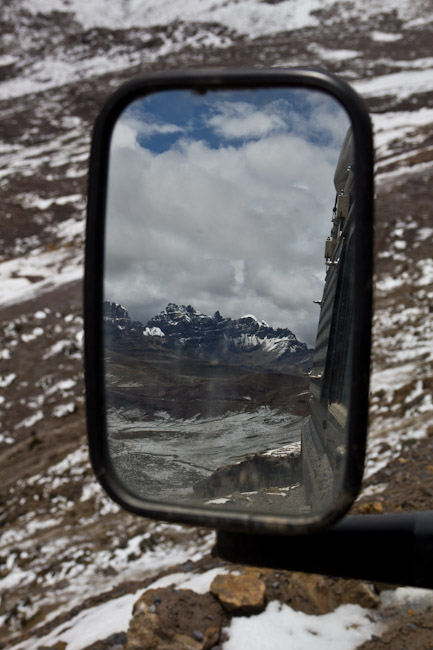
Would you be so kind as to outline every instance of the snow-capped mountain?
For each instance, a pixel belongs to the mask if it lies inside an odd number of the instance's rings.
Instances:
[[[104,304],[104,320],[107,331],[119,343],[120,339],[125,347],[133,342],[135,348],[140,335],[159,339],[160,344],[183,349],[187,353],[200,355],[224,361],[269,365],[273,364],[309,367],[312,360],[313,350],[308,348],[306,344],[298,340],[289,328],[273,328],[267,322],[258,320],[252,315],[246,315],[236,320],[222,316],[218,310],[211,316],[199,312],[190,305],[186,306],[169,303],[165,309],[149,320],[146,325],[131,319],[124,307],[107,300]]]

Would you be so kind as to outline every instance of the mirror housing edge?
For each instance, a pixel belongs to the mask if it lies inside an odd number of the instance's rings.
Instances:
[[[275,69],[266,70],[200,70],[142,76],[125,83],[108,99],[96,121],[93,133],[88,186],[84,290],[86,399],[87,423],[91,461],[96,477],[110,497],[122,507],[135,514],[167,521],[220,528],[228,531],[287,534],[303,534],[320,530],[333,524],[345,514],[359,491],[363,472],[368,412],[368,389],[370,361],[372,301],[373,235],[373,149],[370,120],[364,103],[348,84],[333,75],[307,68]],[[219,512],[210,509],[197,511],[187,506],[172,504],[168,507],[154,502],[145,502],[133,495],[117,480],[104,442],[105,430],[105,405],[102,325],[105,217],[110,139],[117,118],[132,99],[159,90],[188,88],[200,93],[204,90],[229,87],[247,88],[253,85],[262,87],[294,85],[323,91],[338,100],[346,110],[352,122],[355,144],[357,211],[355,257],[355,314],[353,335],[357,342],[353,347],[353,365],[358,371],[351,374],[351,394],[356,396],[350,407],[347,465],[341,498],[330,512],[307,519],[232,512]]]

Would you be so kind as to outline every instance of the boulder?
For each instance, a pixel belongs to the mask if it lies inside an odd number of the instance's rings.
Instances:
[[[316,615],[328,613],[334,610],[342,604],[355,603],[369,609],[379,608],[380,598],[371,584],[363,581],[348,579],[339,579],[313,574],[307,574],[298,572],[274,571],[262,577],[266,587],[266,594],[267,600],[277,600],[290,606],[295,610]]]
[[[219,601],[225,610],[233,616],[238,615],[250,615],[260,613],[264,609],[266,601],[265,596],[266,588],[264,582],[256,575],[249,573],[241,575],[227,574],[216,576],[211,585],[210,591]]]
[[[197,482],[193,487],[195,496],[202,498],[210,498],[226,496],[238,491],[242,492],[259,490],[263,488],[286,487],[297,483],[301,479],[300,454],[291,453],[284,457],[278,456],[269,456],[262,454],[257,454],[249,456],[242,462],[221,467],[208,477]]]
[[[149,589],[141,596],[135,604],[127,635],[126,650],[208,650],[217,644],[220,636],[221,628],[225,619],[222,607],[210,594],[199,594],[189,590],[176,590],[169,588]]]

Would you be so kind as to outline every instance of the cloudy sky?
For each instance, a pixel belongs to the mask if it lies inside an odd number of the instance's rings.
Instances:
[[[111,144],[106,240],[105,298],[118,302],[128,309],[132,318],[145,322],[171,302],[189,305],[211,316],[218,309],[222,315],[236,318],[250,313],[276,327],[289,327],[299,339],[314,347],[319,308],[313,301],[321,298],[325,271],[324,246],[330,231],[335,194],[333,178],[338,157],[349,122],[345,112],[334,99],[318,91],[298,88],[255,90],[221,90],[199,95],[187,90],[160,92],[135,101],[122,114],[114,130]]]

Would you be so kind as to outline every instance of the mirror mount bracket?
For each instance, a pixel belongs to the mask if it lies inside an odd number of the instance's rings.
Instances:
[[[278,535],[242,534],[218,530],[215,554],[226,561],[270,568],[297,571],[426,588],[433,588],[433,566],[431,559],[433,552],[433,511],[426,512],[348,516],[324,532],[288,537]],[[366,553],[367,548],[374,548],[374,553]]]

